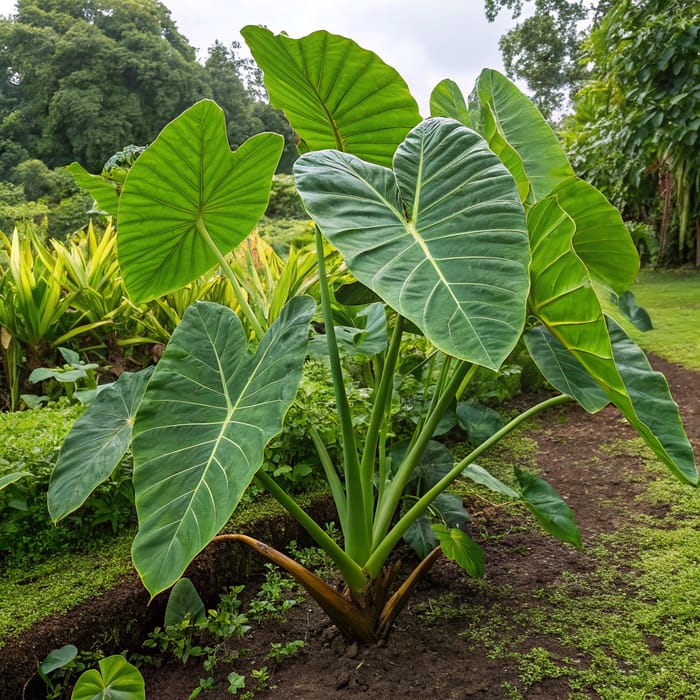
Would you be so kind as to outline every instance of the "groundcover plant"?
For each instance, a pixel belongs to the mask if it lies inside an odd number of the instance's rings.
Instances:
[[[283,109],[298,136],[301,155],[294,167],[297,189],[316,226],[321,309],[310,296],[293,296],[265,333],[242,302],[242,321],[230,308],[202,301],[189,307],[154,371],[123,375],[97,398],[66,438],[50,484],[48,503],[54,521],[77,509],[132,445],[138,529],[132,548],[134,565],[152,596],[175,584],[193,558],[215,538],[228,536],[252,547],[299,579],[346,636],[369,642],[385,637],[406,599],[441,551],[476,577],[484,572],[483,552],[460,525],[467,515],[445,491],[459,476],[525,504],[545,529],[562,540],[580,546],[580,535],[565,501],[541,477],[516,468],[515,487],[503,483],[477,464],[478,457],[529,417],[562,401],[575,400],[592,413],[612,402],[678,478],[696,484],[694,458],[664,377],[652,370],[644,354],[604,312],[611,292],[620,295],[631,286],[638,268],[638,256],[619,215],[598,191],[575,176],[554,134],[529,100],[498,72],[485,69],[467,101],[453,82],[444,80],[432,93],[430,118],[423,120],[402,78],[375,55],[343,37],[319,31],[298,40],[249,25],[242,32],[264,76],[272,105]],[[230,152],[222,111],[211,101],[201,101],[170,123],[132,166],[118,199],[118,256],[126,289],[135,303],[169,292],[216,265],[241,289],[224,258],[253,228],[267,205],[271,180],[283,146],[281,136],[261,133]],[[314,317],[328,350],[342,435],[342,459],[334,463],[318,431],[311,431],[338,514],[343,541],[340,546],[261,467],[266,442],[281,431],[303,370]],[[432,438],[444,413],[467,392],[478,366],[498,370],[521,340],[544,375],[559,392],[477,439],[470,454],[458,461]],[[364,294],[380,338],[372,346],[373,408],[363,439],[358,439],[345,389],[341,354],[347,339],[369,330],[338,326],[336,290],[328,284],[323,261],[324,238],[338,250]],[[250,537],[218,534],[254,478],[298,520],[333,560],[347,587],[341,593],[283,554]],[[422,333],[435,348],[436,376],[432,395],[410,441],[391,445],[391,412],[402,336]],[[391,554],[405,535],[423,542],[424,559],[404,581],[397,581],[398,565]],[[403,496],[419,472],[424,488],[410,500]]]

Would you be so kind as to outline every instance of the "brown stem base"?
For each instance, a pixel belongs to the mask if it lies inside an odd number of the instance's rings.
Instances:
[[[440,549],[436,548],[417,566],[406,580],[387,601],[390,589],[398,573],[401,562],[397,561],[392,566],[385,568],[377,578],[369,581],[364,591],[360,594],[347,589],[341,593],[300,564],[286,555],[256,539],[242,534],[221,534],[212,541],[233,541],[243,543],[282,568],[296,580],[309,593],[340,631],[346,639],[357,640],[370,644],[386,639],[396,618],[405,605],[412,592],[439,556]]]

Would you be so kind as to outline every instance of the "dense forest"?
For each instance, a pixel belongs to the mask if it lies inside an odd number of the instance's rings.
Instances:
[[[226,112],[233,147],[255,133],[269,129],[286,135],[286,147],[280,170],[288,172],[295,155],[293,136],[283,115],[268,104],[259,69],[249,60],[240,58],[237,44],[214,43],[203,63],[197,61],[194,49],[176,27],[165,4],[154,0],[18,0],[13,14],[0,20],[0,63],[5,77],[0,83],[0,231],[28,221],[42,222],[51,236],[63,237],[83,223],[89,201],[62,167],[74,160],[98,173],[110,157],[130,145],[144,146],[175,116],[202,96],[214,98]],[[700,264],[700,150],[697,145],[700,128],[700,2],[696,0],[485,0],[484,9],[489,20],[506,11],[518,22],[499,42],[508,75],[526,82],[533,100],[555,127],[577,172],[594,183],[621,210],[645,261],[669,264]]]
[[[237,43],[230,46],[217,42],[209,48],[205,64],[197,62],[195,50],[177,29],[166,6],[156,0],[18,0],[13,15],[0,19],[0,62],[5,79],[0,82],[0,230],[9,232],[15,222],[47,220],[49,235],[61,237],[85,223],[86,199],[62,167],[76,160],[92,172],[100,172],[108,158],[130,145],[146,146],[165,124],[200,98],[213,98],[225,111],[233,148],[255,133],[272,130],[286,136],[286,150],[279,169],[289,171],[295,152],[291,131],[282,113],[269,107],[259,73],[251,61],[239,58]]]

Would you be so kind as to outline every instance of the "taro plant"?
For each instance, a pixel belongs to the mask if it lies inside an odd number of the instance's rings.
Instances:
[[[87,363],[80,359],[80,354],[69,348],[59,347],[58,349],[64,361],[63,366],[54,368],[46,367],[40,367],[33,370],[28,379],[30,383],[39,384],[43,382],[54,381],[64,387],[66,395],[69,401],[77,400],[81,403],[86,404],[93,400],[98,391],[96,371],[100,366],[96,363]],[[49,397],[22,394],[22,398],[31,409],[44,401]]]
[[[476,462],[483,453],[532,416],[572,398],[592,413],[613,402],[676,476],[694,485],[697,478],[694,457],[664,376],[652,370],[644,354],[603,311],[603,300],[630,287],[638,268],[638,255],[618,213],[593,187],[576,178],[553,132],[528,99],[496,71],[484,70],[468,102],[452,82],[441,83],[434,92],[431,117],[423,121],[403,80],[376,56],[347,39],[320,31],[298,40],[250,26],[242,32],[263,72],[272,104],[285,110],[303,152],[295,166],[296,184],[306,209],[315,222],[321,323],[332,374],[341,435],[339,455],[333,460],[319,431],[311,431],[337,511],[343,540],[339,545],[262,467],[264,446],[280,431],[302,374],[316,304],[309,296],[293,296],[264,333],[247,333],[237,315],[224,306],[202,301],[189,306],[151,376],[124,373],[111,389],[102,392],[68,435],[51,480],[48,503],[55,521],[79,507],[93,488],[107,477],[131,442],[134,460],[133,480],[139,528],[131,549],[135,566],[152,597],[175,583],[195,556],[214,539],[229,538],[247,544],[301,582],[346,636],[370,642],[386,636],[406,599],[441,551],[477,577],[484,571],[484,551],[460,526],[464,512],[442,496],[459,476],[524,503],[547,532],[579,547],[582,542],[570,510],[551,486],[534,474],[517,469],[514,488],[498,480]],[[118,255],[126,290],[136,303],[177,288],[218,263],[227,271],[226,255],[246,237],[267,205],[270,183],[283,143],[273,134],[257,135],[231,153],[221,109],[203,100],[170,123],[130,169],[119,198]],[[559,393],[480,436],[473,450],[459,461],[432,446],[437,427],[457,396],[465,395],[479,367],[498,371],[523,336],[533,360]],[[329,241],[365,292],[366,303],[379,304],[387,337],[373,348],[372,409],[362,432],[357,430],[346,392],[339,347],[356,336],[335,328],[335,288],[328,280],[323,250]],[[218,534],[254,478],[291,512],[333,561],[346,585],[340,592],[289,557],[250,537]],[[434,349],[435,379],[414,433],[400,449],[392,446],[391,420],[402,337],[422,333]],[[437,545],[401,583],[394,552],[401,539],[425,514],[444,513],[430,528]],[[426,470],[425,460],[438,451],[439,463]]]

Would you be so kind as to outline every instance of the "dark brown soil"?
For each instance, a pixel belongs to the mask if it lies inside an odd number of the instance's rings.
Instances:
[[[268,665],[274,689],[254,694],[256,698],[320,700],[350,697],[384,700],[388,698],[452,699],[509,697],[503,683],[519,687],[517,669],[487,656],[489,650],[464,639],[465,621],[458,616],[426,617],[425,608],[448,594],[453,605],[512,606],[514,623],[529,597],[559,581],[565,572],[586,573],[596,565],[592,556],[537,532],[528,518],[487,509],[471,525],[475,538],[482,532],[486,559],[486,586],[470,580],[457,566],[442,558],[432,569],[398,619],[388,644],[371,648],[347,645],[312,601],[297,606],[288,613],[286,622],[260,625],[243,641],[249,651],[232,664],[218,666],[219,687],[199,696],[213,700],[230,699],[225,678],[231,670],[250,676],[251,669]],[[642,473],[639,457],[632,453],[614,456],[599,447],[636,434],[611,407],[592,417],[570,404],[550,413],[545,428],[530,432],[539,445],[537,463],[544,477],[564,496],[574,512],[586,545],[593,545],[600,534],[614,532],[626,519],[624,504],[631,508],[633,496],[645,489],[644,478],[630,479],[625,475]],[[0,666],[12,668],[8,653],[21,654],[24,665],[28,654],[40,656],[38,634],[50,635],[50,648],[69,642],[80,644],[79,630],[101,624],[105,628],[113,627],[114,619],[135,618],[146,600],[136,580],[125,583],[120,592],[82,607],[70,616],[70,624],[59,618],[26,634],[13,653],[0,649]],[[665,373],[697,455],[700,451],[700,375],[653,357],[654,366]],[[186,700],[204,674],[200,666],[175,663],[156,669],[144,667],[148,700]],[[529,700],[554,700],[570,696],[565,677],[537,683],[522,693]],[[277,665],[263,659],[272,642],[284,642],[302,638],[306,644],[300,654]],[[538,646],[567,657],[577,652],[561,648],[556,637],[528,636],[523,652]],[[162,614],[156,607],[152,617]]]

